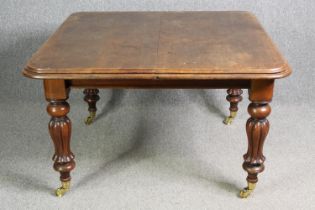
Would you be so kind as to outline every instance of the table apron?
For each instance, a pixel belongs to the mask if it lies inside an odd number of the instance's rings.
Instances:
[[[214,89],[237,88],[242,88],[246,89],[250,88],[251,80],[232,80],[234,79],[228,80],[159,80],[131,79],[133,80],[127,79],[108,80],[100,79],[87,79],[83,80],[77,79],[72,80],[68,80],[66,81],[69,86],[76,88],[131,88],[148,89],[152,88],[183,89],[192,89],[209,88]]]

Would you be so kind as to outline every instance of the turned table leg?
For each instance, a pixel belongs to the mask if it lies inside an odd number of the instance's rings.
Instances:
[[[261,173],[264,169],[264,164],[265,158],[263,154],[263,148],[265,140],[269,130],[269,122],[266,117],[270,114],[271,110],[269,103],[272,99],[273,81],[256,81],[251,84],[250,94],[249,98],[251,102],[248,107],[248,113],[250,114],[250,118],[247,121],[246,125],[246,129],[248,140],[248,149],[244,157],[243,169],[248,173],[247,179],[248,185],[247,187],[240,191],[240,197],[245,198],[249,196],[255,188],[256,184],[258,181],[258,173]]]
[[[241,94],[244,92],[240,89],[236,89],[231,88],[233,89],[228,89],[227,92],[228,94],[226,98],[230,103],[230,109],[229,107],[230,113],[230,115],[224,119],[223,123],[227,125],[231,124],[236,116],[238,109],[238,104],[241,100],[242,102],[242,98]]]
[[[51,118],[48,125],[50,135],[54,144],[55,150],[52,160],[53,158],[54,163],[53,168],[60,173],[61,186],[56,190],[56,194],[59,198],[68,191],[70,187],[70,182],[71,178],[70,173],[75,167],[74,155],[71,151],[70,147],[71,129],[71,122],[67,115],[70,111],[70,107],[66,100],[68,97],[68,87],[67,89],[64,80],[45,80],[44,82],[45,92],[46,98],[48,102],[47,111]]]
[[[82,92],[85,94],[84,100],[88,103],[89,109],[88,107],[89,115],[86,119],[85,122],[86,125],[90,125],[94,121],[96,114],[97,109],[96,106],[96,102],[100,99],[99,94],[98,96],[99,90],[97,89],[86,89]]]
[[[70,119],[66,116],[70,109],[69,105],[66,101],[62,100],[53,100],[49,102],[47,108],[47,112],[51,115],[51,119],[49,123],[49,132],[54,144],[55,148],[55,152],[53,158],[54,164],[53,168],[61,174],[60,179],[62,183],[62,186],[56,190],[56,195],[61,196],[69,190],[71,177],[69,172],[75,167],[74,156],[70,149],[71,125]]]

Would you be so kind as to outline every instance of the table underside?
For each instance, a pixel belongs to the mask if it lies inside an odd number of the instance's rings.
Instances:
[[[104,80],[97,79],[95,80],[66,80],[66,82],[69,87],[80,88],[135,88],[148,89],[152,88],[165,89],[170,89],[174,88],[179,89],[197,89],[204,88],[214,89],[235,88],[242,88],[246,89],[250,88],[251,80],[188,80],[166,80],[156,79],[152,80],[136,79],[131,79],[127,80],[122,79]]]

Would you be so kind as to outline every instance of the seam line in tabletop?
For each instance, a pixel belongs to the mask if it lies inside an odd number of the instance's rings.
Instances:
[[[161,29],[161,25],[162,19],[161,21],[162,17],[160,13],[159,18],[159,28],[158,41],[157,46],[156,59],[158,59],[159,55],[159,51],[160,41]]]

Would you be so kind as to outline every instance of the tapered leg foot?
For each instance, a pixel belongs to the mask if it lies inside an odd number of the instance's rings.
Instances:
[[[85,120],[85,124],[88,125],[92,124],[94,122],[96,114],[97,109],[96,106],[96,102],[100,99],[99,94],[98,96],[99,90],[97,89],[85,89],[84,92],[85,95],[84,100],[88,103],[89,109],[88,107],[89,115]]]
[[[238,109],[238,104],[241,100],[242,102],[242,96],[240,95],[244,92],[240,89],[228,89],[227,92],[228,94],[226,98],[230,103],[230,109],[229,107],[230,113],[230,115],[225,118],[223,122],[224,124],[228,125],[232,124],[233,121],[236,116]]]
[[[240,198],[247,198],[253,191],[258,181],[258,174],[264,171],[264,165],[265,157],[263,154],[263,150],[264,142],[269,130],[269,121],[265,118],[271,113],[271,108],[267,102],[252,102],[248,107],[248,111],[251,116],[248,120],[246,124],[246,128],[248,140],[248,148],[247,153],[243,155],[244,161],[243,168],[248,174],[247,178],[248,186],[240,192]]]
[[[68,182],[61,182],[62,186],[61,184],[61,187],[57,188],[55,192],[55,193],[57,197],[61,197],[67,192],[70,190],[70,181],[66,181]]]
[[[54,162],[53,168],[60,173],[60,181],[62,182],[62,186],[56,190],[56,194],[59,198],[69,190],[71,177],[70,173],[75,167],[74,155],[71,151],[70,146],[71,126],[71,122],[67,115],[69,111],[70,107],[68,103],[64,100],[54,100],[49,103],[47,107],[48,113],[52,116],[49,125],[49,131],[55,147],[55,152],[52,158]]]
[[[239,196],[242,198],[247,198],[254,190],[256,186],[256,183],[252,183],[248,182],[248,186],[241,190]]]

